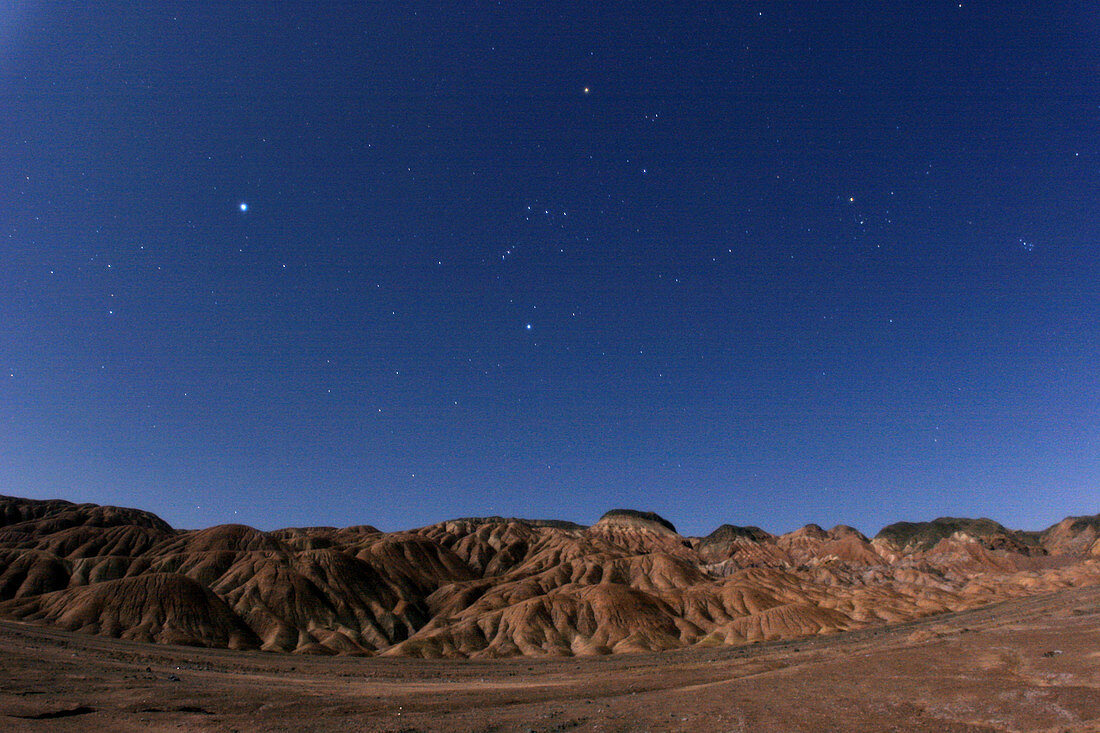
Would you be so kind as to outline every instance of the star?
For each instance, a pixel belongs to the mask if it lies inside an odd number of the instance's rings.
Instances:
[[[248,202],[241,202],[238,207],[241,212],[244,213],[248,211],[249,207],[247,203]]]
[[[525,326],[525,330],[527,330],[529,331],[533,329],[533,324],[529,323],[526,323]]]
[[[585,94],[589,94],[590,92],[590,88],[586,86],[586,87],[583,88],[583,93]]]

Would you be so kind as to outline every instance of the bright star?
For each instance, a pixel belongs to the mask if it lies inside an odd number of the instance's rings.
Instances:
[[[242,213],[248,211],[248,204],[245,202],[241,202],[239,205],[239,209]]]
[[[528,331],[533,329],[533,324],[529,323],[525,324],[525,330],[529,330]]]

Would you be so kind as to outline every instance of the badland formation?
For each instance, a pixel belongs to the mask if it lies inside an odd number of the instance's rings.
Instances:
[[[457,519],[403,532],[381,532],[369,526],[292,528],[266,532],[237,524],[179,531],[151,513],[135,509],[0,497],[0,618],[127,640],[204,647],[330,655],[478,658],[526,656],[581,656],[741,645],[892,624],[1076,586],[1100,585],[1100,516],[1068,518],[1041,532],[1012,531],[991,520],[948,518],[887,526],[872,539],[845,525],[826,530],[812,524],[778,537],[758,528],[722,525],[705,537],[685,537],[656,513],[611,510],[591,526],[497,517]]]

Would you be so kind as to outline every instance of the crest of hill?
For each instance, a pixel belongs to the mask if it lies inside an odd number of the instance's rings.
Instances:
[[[59,531],[66,528],[82,526],[107,527],[131,525],[167,532],[174,532],[169,524],[153,513],[137,509],[98,505],[89,503],[77,504],[63,500],[35,500],[0,495],[0,528],[22,531],[32,531],[41,534]]]
[[[740,544],[749,543],[757,544],[776,538],[771,534],[758,527],[741,527],[734,524],[724,524],[716,529],[710,534],[696,541],[694,548],[709,559],[718,555],[728,555],[733,547]]]
[[[653,512],[646,512],[628,509],[612,509],[604,514],[594,526],[627,526],[668,531],[673,533],[677,533],[675,526],[667,520]]]
[[[1089,516],[1072,516],[1065,519],[1040,533],[1043,538],[1048,537],[1057,530],[1061,529],[1073,533],[1079,533],[1091,530],[1096,533],[1100,534],[1100,514]]]
[[[864,534],[857,529],[851,526],[842,524],[837,524],[825,533],[830,539],[840,539],[848,537],[854,537],[862,541],[869,541]]]
[[[545,527],[566,530],[583,530],[587,526],[564,520],[542,519],[532,519],[513,517],[491,516],[483,517],[464,517],[448,520],[449,522],[466,523],[473,525],[517,523],[533,527]]]
[[[706,536],[696,541],[694,545],[695,549],[704,560],[710,562],[716,562],[728,559],[742,548],[759,548],[761,543],[770,542],[774,543],[775,537],[758,527],[723,524]]]
[[[1043,531],[1039,535],[1041,545],[1050,553],[1059,555],[1080,553],[1086,551],[1100,540],[1100,514],[1091,516],[1075,516],[1069,517]]]
[[[757,526],[742,526],[723,524],[709,534],[700,541],[699,545],[744,540],[755,542],[761,542],[775,537]]]
[[[275,536],[249,526],[240,524],[223,524],[200,530],[194,530],[182,533],[172,541],[161,548],[162,554],[181,553],[266,551],[278,551],[287,549]]]
[[[983,540],[992,547],[1007,544],[1024,549],[1038,546],[1038,535],[1011,530],[992,520],[985,518],[976,519],[949,517],[941,517],[931,521],[921,522],[900,522],[889,525],[881,530],[874,538],[888,541],[900,548],[910,551],[920,551],[929,550],[942,540],[950,537],[957,533],[963,533]]]

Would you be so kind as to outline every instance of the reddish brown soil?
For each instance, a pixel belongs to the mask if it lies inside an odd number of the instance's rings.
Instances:
[[[827,731],[1100,731],[1100,586],[1044,593],[979,609],[902,624],[784,642],[599,657],[484,660],[322,657],[154,645],[71,633],[16,622],[0,622],[0,730],[20,730],[415,731]]]

